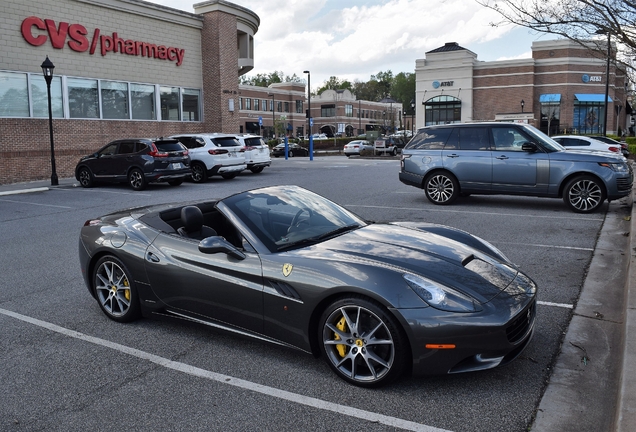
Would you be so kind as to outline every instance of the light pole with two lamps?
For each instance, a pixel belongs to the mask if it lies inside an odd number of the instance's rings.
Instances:
[[[47,86],[48,102],[49,124],[50,137],[51,157],[51,165],[52,169],[51,180],[51,185],[55,186],[59,185],[55,162],[54,141],[53,135],[52,114],[51,91],[51,84],[53,76],[53,70],[55,67],[47,56],[45,60],[41,65],[43,73]]]
[[[307,85],[308,89],[307,93],[308,101],[308,111],[309,133],[309,158],[311,162],[313,159],[313,143],[312,128],[311,105],[311,96],[310,75],[310,71],[306,69],[303,73],[307,74],[308,78]]]
[[[610,67],[611,45],[611,31],[600,29],[595,32],[597,34],[607,34],[607,49],[606,72],[605,88],[604,109],[603,137],[607,135],[607,117],[609,93],[609,75]]]

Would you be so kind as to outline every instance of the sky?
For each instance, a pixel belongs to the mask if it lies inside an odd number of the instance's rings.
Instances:
[[[379,72],[393,71],[393,75],[403,72],[414,73],[415,61],[426,57],[425,53],[442,46],[448,42],[455,42],[476,54],[478,60],[489,61],[530,58],[532,41],[555,39],[555,36],[538,33],[520,27],[506,26],[494,27],[489,24],[501,19],[497,13],[480,5],[474,0],[229,0],[234,4],[247,8],[260,16],[260,26],[254,38],[254,69],[246,75],[267,74],[278,71],[287,76],[295,75],[305,79],[304,69],[311,71],[311,86],[314,91],[332,76],[351,81],[366,81]],[[194,13],[192,5],[201,1],[173,0],[150,0],[150,2]]]

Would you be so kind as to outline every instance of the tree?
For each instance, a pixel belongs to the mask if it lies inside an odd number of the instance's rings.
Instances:
[[[239,78],[239,84],[244,85],[250,85],[264,87],[268,87],[270,84],[286,82],[305,82],[302,78],[294,74],[292,76],[288,76],[284,75],[282,71],[275,71],[268,74],[257,74],[254,76],[244,75]]]
[[[409,73],[399,72],[394,78],[391,87],[391,94],[394,99],[402,103],[402,112],[408,115],[414,114],[410,105],[411,101],[415,96],[415,73]]]
[[[612,39],[624,47],[623,60],[628,66],[633,67],[632,59],[636,53],[636,3],[632,0],[529,0],[475,0],[480,4],[496,11],[502,16],[502,21],[490,23],[494,26],[513,23],[539,32],[555,34],[579,43],[591,40],[600,34],[611,35]],[[596,49],[598,53],[603,53],[604,49]]]
[[[345,80],[341,80],[335,76],[331,76],[327,81],[325,81],[321,87],[317,89],[315,94],[320,94],[326,90],[341,90],[346,89],[352,91],[352,85],[349,81]]]

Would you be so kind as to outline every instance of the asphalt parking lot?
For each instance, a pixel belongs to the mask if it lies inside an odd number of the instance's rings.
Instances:
[[[631,204],[619,201],[604,205],[602,212],[589,215],[572,214],[561,200],[502,196],[470,196],[449,207],[432,206],[421,191],[399,183],[398,160],[335,157],[274,159],[271,167],[256,175],[247,172],[230,181],[215,177],[206,184],[152,185],[142,192],[134,192],[125,186],[108,186],[89,189],[74,187],[74,179],[63,179],[59,188],[26,194],[0,196],[0,238],[2,242],[0,296],[0,378],[6,394],[0,410],[0,430],[238,430],[340,430],[527,431],[534,420],[576,306],[603,226],[615,227],[606,251],[623,247]],[[125,326],[108,320],[88,293],[82,281],[77,255],[77,233],[86,219],[122,208],[154,203],[213,198],[256,187],[280,184],[298,184],[337,202],[365,218],[378,221],[404,220],[440,223],[464,229],[493,243],[537,282],[539,303],[537,327],[532,343],[519,359],[505,367],[479,373],[403,380],[380,390],[362,390],[340,381],[323,362],[302,353],[181,322],[142,320]],[[599,357],[581,354],[578,369],[601,363]],[[618,268],[610,268],[605,277],[620,277]],[[612,402],[597,395],[599,407]],[[584,416],[577,430],[587,430]],[[619,343],[608,336],[603,343]],[[590,303],[590,314],[599,307]],[[609,386],[598,382],[599,391]]]

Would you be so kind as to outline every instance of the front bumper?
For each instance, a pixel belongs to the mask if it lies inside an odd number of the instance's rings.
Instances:
[[[482,313],[468,314],[452,314],[431,308],[401,310],[397,311],[408,324],[409,335],[413,357],[413,375],[438,375],[485,370],[509,363],[521,354],[528,345],[533,335],[536,318],[536,299],[527,297],[527,303],[519,303],[510,309],[516,312],[503,315],[506,301],[493,299],[493,304]],[[494,307],[503,312],[496,315],[485,311]],[[452,345],[453,349],[440,349],[435,346]]]

